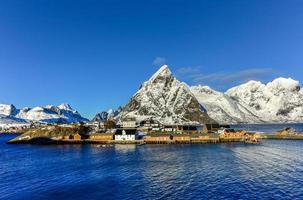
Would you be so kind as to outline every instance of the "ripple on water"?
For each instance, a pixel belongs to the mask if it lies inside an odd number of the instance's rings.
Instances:
[[[209,145],[151,145],[137,146],[133,145],[121,146],[116,146],[112,148],[98,148],[94,145],[74,146],[42,146],[20,145],[7,145],[3,143],[6,139],[1,136],[0,151],[0,199],[283,199],[302,199],[303,191],[301,185],[303,178],[303,141],[285,141],[271,140],[263,141],[262,145],[227,144]]]

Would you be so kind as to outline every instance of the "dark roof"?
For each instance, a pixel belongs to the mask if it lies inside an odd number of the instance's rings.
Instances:
[[[166,134],[154,133],[150,133],[152,134],[148,134],[145,136],[156,137],[169,137],[172,135],[170,134]]]
[[[115,133],[115,135],[122,135],[123,131],[127,132],[126,133],[126,135],[136,135],[137,131],[136,129],[117,129]]]
[[[205,126],[206,126],[208,130],[215,129],[219,129],[220,127],[220,125],[218,124],[205,124]]]
[[[148,122],[152,124],[156,123],[159,124],[160,124],[160,122],[156,120],[152,119],[148,119],[140,121],[140,126],[142,123],[142,125]]]
[[[187,130],[192,131],[198,130],[197,126],[183,126],[183,130]]]

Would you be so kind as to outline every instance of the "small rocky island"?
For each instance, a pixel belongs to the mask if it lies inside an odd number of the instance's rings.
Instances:
[[[229,142],[258,142],[259,135],[254,133],[250,133],[244,130],[238,130],[230,129],[229,126],[225,126],[216,124],[206,124],[202,126],[198,125],[162,125],[154,120],[146,120],[139,123],[135,121],[127,120],[117,125],[114,121],[100,122],[92,122],[76,124],[65,124],[47,125],[36,128],[30,129],[8,142],[10,144],[22,143],[39,144],[93,144],[97,143],[104,144],[146,144],[195,144]]]

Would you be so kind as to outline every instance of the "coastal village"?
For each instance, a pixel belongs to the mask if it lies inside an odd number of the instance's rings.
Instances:
[[[12,140],[13,143],[31,142],[31,140],[38,141],[37,138],[43,138],[48,137],[48,142],[55,143],[89,143],[112,144],[194,144],[228,142],[238,142],[257,143],[261,135],[254,133],[250,133],[244,130],[237,130],[231,129],[229,125],[210,124],[196,125],[191,124],[169,125],[164,125],[151,118],[139,122],[133,119],[128,119],[118,123],[111,119],[106,121],[91,121],[79,124],[40,124],[40,127],[30,127],[20,136]],[[47,135],[43,135],[42,131],[47,131],[53,134]],[[36,131],[38,134],[32,134],[31,131]],[[24,131],[24,127],[23,127],[18,131]],[[39,134],[39,129],[40,131],[42,134]],[[17,129],[12,130],[17,131]]]
[[[207,111],[198,100],[189,87],[175,78],[171,72],[167,65],[163,65],[150,79],[142,84],[140,88],[132,97],[126,105],[122,108],[112,112],[105,112],[106,116],[104,118],[99,112],[94,119],[90,120],[84,118],[68,104],[62,104],[58,106],[54,106],[50,105],[42,107],[17,109],[12,105],[2,105],[2,112],[7,114],[7,121],[19,119],[15,126],[8,124],[2,124],[0,132],[23,133],[8,143],[36,143],[75,144],[88,143],[111,144],[194,144],[212,143],[233,142],[241,142],[253,144],[258,144],[261,139],[303,139],[303,135],[289,129],[282,130],[275,133],[262,134],[245,130],[232,129],[229,125],[220,124],[219,117],[212,118],[208,115]]]

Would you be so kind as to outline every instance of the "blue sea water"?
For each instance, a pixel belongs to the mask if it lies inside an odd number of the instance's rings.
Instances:
[[[8,145],[4,143],[15,135],[1,134],[0,139],[0,199],[32,199],[67,199],[91,199],[210,199],[303,199],[303,141],[287,140],[263,140],[261,145],[253,145],[236,143],[222,144],[188,145],[145,145],[141,146],[129,145],[118,145],[107,148],[101,148],[94,145],[62,145],[58,146],[52,145],[45,146],[39,145]]]
[[[303,133],[303,124],[301,123],[294,123],[290,124],[245,124],[233,125],[230,127],[237,129],[244,129],[246,130],[260,132],[271,133],[287,128],[292,128],[296,130],[298,132]]]

